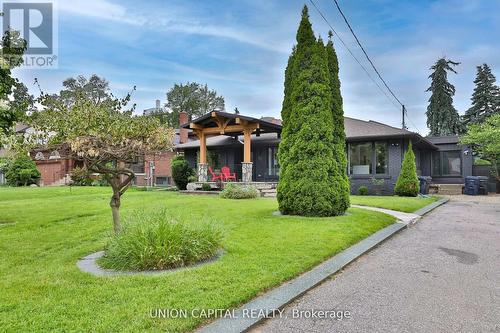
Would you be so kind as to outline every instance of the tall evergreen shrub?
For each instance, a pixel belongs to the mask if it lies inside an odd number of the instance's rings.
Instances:
[[[343,214],[347,208],[344,198],[343,191],[339,192],[340,186],[338,173],[341,168],[339,161],[338,145],[334,139],[334,134],[339,135],[334,125],[332,88],[328,62],[327,52],[323,43],[318,41],[314,35],[309,19],[307,7],[303,6],[302,17],[297,34],[297,44],[290,57],[285,77],[285,94],[282,112],[283,125],[282,138],[279,149],[280,173],[280,181],[278,185],[278,199],[280,211],[284,214],[311,216],[331,216]]]
[[[415,156],[412,147],[411,142],[405,154],[400,173],[398,177],[397,182],[395,188],[395,193],[400,196],[417,196],[419,192],[419,182],[416,169]]]

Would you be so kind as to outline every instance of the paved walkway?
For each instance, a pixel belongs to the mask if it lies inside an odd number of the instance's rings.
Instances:
[[[256,327],[252,332],[500,332],[500,196],[477,197],[455,196],[449,202],[423,218],[415,225],[392,238],[348,267],[341,273],[308,292],[285,309],[286,318],[271,319]],[[311,318],[292,319],[293,314],[302,311],[311,314],[311,310],[328,310],[349,311],[352,318],[343,320]]]
[[[401,222],[405,224],[410,224],[415,222],[421,217],[417,214],[401,212],[387,209],[358,205],[351,205],[351,207],[361,208],[364,209],[381,212],[384,213],[394,216]]]

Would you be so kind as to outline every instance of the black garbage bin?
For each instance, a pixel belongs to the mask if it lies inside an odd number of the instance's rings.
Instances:
[[[479,181],[479,185],[478,194],[484,195],[488,195],[488,177],[484,176],[478,176]]]
[[[419,193],[422,194],[427,195],[429,192],[429,186],[432,178],[428,176],[418,176],[419,181],[420,185],[420,189]]]
[[[478,176],[466,176],[465,179],[465,186],[464,193],[468,195],[478,195],[479,193],[480,184],[480,180]]]

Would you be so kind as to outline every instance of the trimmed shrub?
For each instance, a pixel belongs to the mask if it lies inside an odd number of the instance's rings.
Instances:
[[[186,187],[189,182],[189,177],[194,176],[195,172],[189,165],[186,159],[182,156],[177,156],[172,159],[172,166],[171,164],[172,172],[172,177],[176,185],[179,190],[186,190]]]
[[[402,196],[417,196],[419,192],[419,182],[416,170],[415,156],[412,147],[411,142],[405,154],[400,173],[398,177],[396,185],[394,190],[397,195]]]
[[[121,270],[159,270],[187,266],[213,257],[221,246],[222,238],[222,233],[214,224],[206,222],[186,221],[175,220],[167,214],[166,209],[148,215],[143,212],[137,212],[127,219],[123,226],[123,230],[118,234],[112,235],[110,240],[105,250],[105,255],[99,262],[103,267]]]
[[[210,191],[212,190],[211,185],[207,183],[203,183],[201,188],[203,192],[204,191]]]
[[[6,180],[8,185],[13,186],[27,186],[32,184],[36,184],[40,180],[41,175],[36,166],[35,162],[33,162],[29,156],[22,154],[18,154],[15,158],[8,166],[5,174]]]
[[[239,185],[232,183],[228,183],[225,187],[220,193],[220,197],[227,199],[251,199],[259,197],[260,193],[256,187],[251,185]]]
[[[194,175],[190,176],[188,178],[188,183],[190,183],[197,182],[198,180],[198,178]]]
[[[368,189],[366,186],[360,186],[358,189],[358,194],[361,195],[368,195],[369,190]]]

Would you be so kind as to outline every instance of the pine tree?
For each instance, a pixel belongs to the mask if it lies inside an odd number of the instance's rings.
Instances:
[[[347,160],[345,148],[346,144],[344,122],[343,101],[340,89],[339,69],[338,60],[334,47],[332,39],[333,34],[329,30],[329,40],[326,46],[326,52],[330,78],[330,86],[332,93],[332,105],[333,123],[334,129],[333,134],[335,155],[337,168],[335,176],[335,180],[339,187],[337,187],[339,204],[341,206],[346,210],[349,206],[349,202],[350,188],[349,179],[346,172],[347,166]]]
[[[477,66],[477,75],[474,81],[475,85],[474,91],[472,95],[472,106],[466,112],[463,118],[464,125],[476,124],[481,123],[488,117],[496,113],[500,113],[500,91],[499,87],[495,85],[496,79],[492,73],[490,68],[486,63],[481,66]]]
[[[434,71],[429,77],[431,80],[431,86],[426,90],[432,93],[429,99],[429,105],[426,112],[427,118],[427,125],[430,130],[430,136],[437,136],[458,134],[461,130],[461,125],[459,116],[457,111],[453,105],[453,97],[455,93],[455,87],[447,80],[447,71],[457,73],[452,66],[456,66],[460,64],[444,58],[440,58],[430,69]]]
[[[278,187],[278,199],[280,211],[285,214],[312,216],[330,216],[343,214],[346,208],[339,199],[338,186],[335,176],[339,167],[337,163],[335,153],[332,94],[330,84],[330,77],[325,47],[316,40],[309,19],[307,7],[303,6],[302,17],[297,34],[297,44],[290,58],[286,76],[284,103],[282,113],[284,124],[282,132],[282,140],[279,147],[280,175],[280,181]]]
[[[405,154],[404,157],[400,173],[398,177],[396,185],[394,190],[397,195],[402,196],[417,196],[419,192],[419,182],[416,169],[415,156],[412,148],[412,144],[410,142],[408,149]]]

